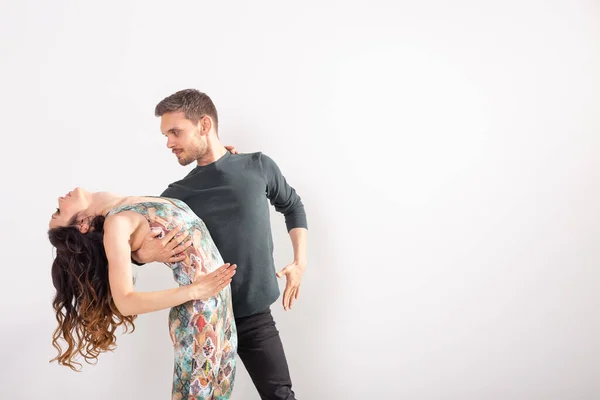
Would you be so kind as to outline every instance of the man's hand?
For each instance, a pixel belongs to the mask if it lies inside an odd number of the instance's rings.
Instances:
[[[177,226],[170,231],[162,238],[157,238],[161,232],[153,229],[145,236],[141,247],[133,254],[133,258],[140,263],[158,262],[165,263],[174,263],[184,260],[186,256],[182,252],[192,245],[192,239],[185,240],[189,234],[187,231],[181,232],[182,226]]]
[[[291,309],[292,304],[294,300],[298,299],[300,285],[305,269],[305,263],[293,262],[285,267],[276,274],[278,278],[286,277],[286,287],[283,294],[282,303],[285,310]]]
[[[224,146],[227,150],[233,154],[239,154],[239,153],[235,148],[234,146],[228,145],[226,146]]]

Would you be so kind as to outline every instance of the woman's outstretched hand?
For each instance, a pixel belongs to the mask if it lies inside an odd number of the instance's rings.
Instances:
[[[238,265],[226,263],[214,271],[207,274],[200,273],[200,267],[197,271],[193,283],[189,285],[191,300],[206,300],[215,296],[230,283]]]

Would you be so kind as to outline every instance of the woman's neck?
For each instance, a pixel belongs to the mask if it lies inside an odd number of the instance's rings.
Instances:
[[[96,192],[92,194],[91,202],[88,210],[94,215],[105,215],[111,210],[117,207],[123,203],[126,199],[126,197],[120,196],[110,192]]]

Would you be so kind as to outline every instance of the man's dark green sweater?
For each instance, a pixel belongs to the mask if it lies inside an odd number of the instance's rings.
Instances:
[[[270,223],[268,199],[276,210],[284,215],[288,232],[294,228],[307,228],[307,219],[301,199],[295,191],[286,181],[280,170],[273,160],[264,154],[260,153],[233,155],[227,151],[220,159],[206,166],[197,166],[182,180],[170,184],[161,196],[182,200],[204,221],[225,263],[237,264],[237,270],[231,284],[233,308],[236,318],[251,315],[265,310],[276,301],[280,294],[278,286],[273,257],[273,244]]]

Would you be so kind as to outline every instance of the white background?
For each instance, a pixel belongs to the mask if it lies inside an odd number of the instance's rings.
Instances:
[[[1,236],[2,252],[0,355],[0,399],[168,399],[172,374],[172,350],[167,331],[167,311],[139,317],[135,334],[119,337],[117,350],[80,374],[47,362],[56,354],[49,341],[55,325],[51,304],[53,289],[49,273],[53,254],[47,239],[47,223],[58,196],[77,186],[129,195],[156,194],[187,173],[166,148],[153,112],[156,102],[179,89],[194,87],[211,95],[220,113],[220,138],[244,152],[262,151],[274,159],[303,199],[310,220],[309,263],[297,304],[287,313],[278,302],[272,308],[284,342],[297,396],[303,400],[339,399],[592,400],[600,398],[599,240],[600,200],[600,4],[596,1],[388,1],[350,2],[64,1],[3,1],[0,16],[0,110],[2,134]],[[154,263],[139,271],[139,290],[161,289],[174,286],[169,269]],[[292,251],[281,214],[272,213],[277,269],[292,261]],[[241,362],[233,400],[259,399]]]

